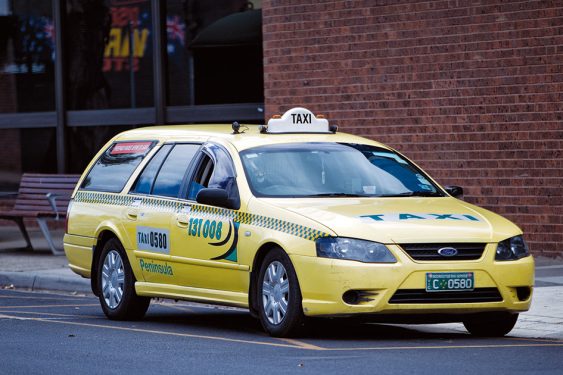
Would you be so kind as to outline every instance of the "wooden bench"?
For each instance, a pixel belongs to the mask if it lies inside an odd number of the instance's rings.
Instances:
[[[62,249],[57,249],[54,244],[47,224],[47,220],[58,220],[66,218],[66,215],[71,195],[79,179],[80,175],[46,174],[34,174],[26,173],[22,177],[16,199],[12,209],[5,211],[0,211],[0,219],[4,219],[14,221],[18,226],[27,244],[27,249],[33,250],[31,242],[24,223],[24,218],[35,218],[53,253],[58,255],[64,253]]]

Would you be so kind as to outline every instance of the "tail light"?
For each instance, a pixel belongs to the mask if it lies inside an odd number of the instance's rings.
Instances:
[[[67,206],[67,211],[65,219],[65,233],[68,234],[69,232],[69,219],[72,203],[72,199],[69,203],[68,208]]]

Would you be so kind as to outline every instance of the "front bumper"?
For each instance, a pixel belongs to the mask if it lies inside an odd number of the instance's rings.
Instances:
[[[467,314],[491,311],[523,312],[530,308],[534,278],[534,259],[530,256],[516,261],[494,262],[495,244],[488,244],[480,260],[472,261],[414,261],[396,246],[388,246],[398,260],[395,264],[373,264],[351,261],[294,255],[290,255],[297,274],[303,298],[302,304],[306,316],[346,316],[362,314]],[[499,298],[492,302],[469,302],[463,298],[455,302],[443,302],[439,301],[410,303],[390,301],[397,292],[402,293],[406,290],[417,290],[425,294],[426,272],[475,272],[475,290],[498,290]],[[358,291],[361,298],[356,303],[345,302],[344,294],[350,291]]]

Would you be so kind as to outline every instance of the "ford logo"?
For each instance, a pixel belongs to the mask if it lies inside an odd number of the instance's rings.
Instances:
[[[437,250],[438,254],[445,257],[452,257],[457,255],[458,254],[458,250],[452,247],[445,247]]]

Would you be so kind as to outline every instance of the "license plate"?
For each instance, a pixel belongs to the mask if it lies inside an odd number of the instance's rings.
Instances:
[[[445,273],[439,272],[441,273],[426,273],[426,291],[429,292],[452,291],[470,291],[474,289],[474,272],[455,272]]]

